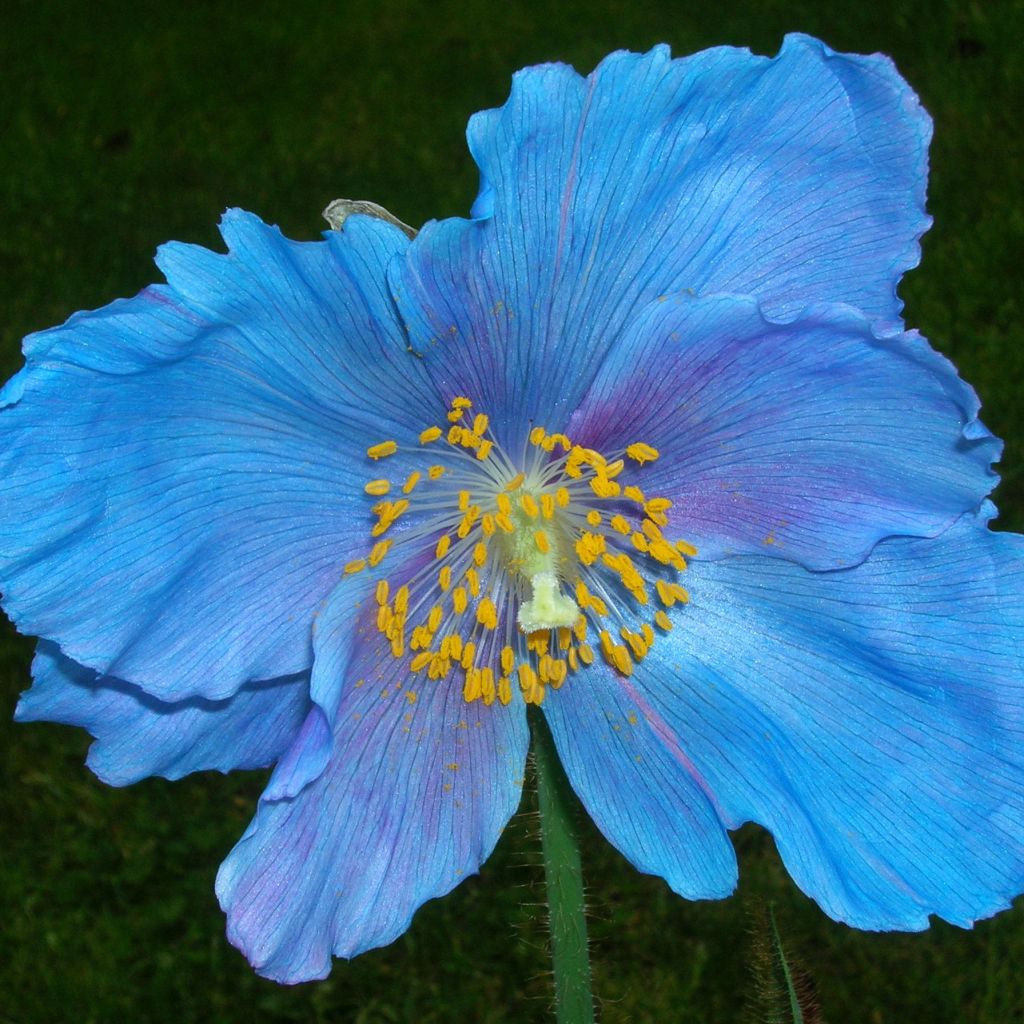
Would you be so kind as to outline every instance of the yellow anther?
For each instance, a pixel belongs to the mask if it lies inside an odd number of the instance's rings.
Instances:
[[[488,629],[494,629],[497,625],[497,611],[492,599],[485,597],[477,604],[476,616],[478,623]]]
[[[509,516],[503,513],[500,513],[495,516],[495,524],[504,532],[510,534],[515,533],[515,527],[513,522]]]
[[[532,518],[536,518],[539,514],[539,507],[536,501],[532,495],[528,493],[524,493],[520,498],[520,504],[524,512]]]
[[[553,660],[549,668],[550,680],[553,688],[558,689],[564,681],[567,675],[568,666],[565,659],[560,658]]]
[[[448,431],[447,436],[448,443],[452,445],[458,445],[461,439],[462,433],[462,428],[457,425],[453,425]],[[449,412],[449,419],[453,415]]]
[[[463,645],[460,663],[463,668],[469,670],[472,666],[475,658],[476,650],[476,644],[470,640]]]
[[[612,652],[610,660],[613,666],[623,675],[627,676],[631,675],[633,669],[633,665],[626,647],[622,645],[616,645]]]
[[[647,462],[652,462],[659,458],[660,453],[657,449],[650,445],[642,442],[638,442],[628,446],[625,450],[626,455],[641,465],[643,465]]]
[[[459,444],[463,447],[469,449],[476,449],[484,442],[468,428],[461,428]]]
[[[655,635],[650,624],[646,622],[642,624],[641,631],[644,639],[648,646],[654,645]]]
[[[654,513],[665,513],[672,507],[673,503],[670,499],[662,497],[656,497],[648,500],[645,504],[645,511],[654,519]]]
[[[438,539],[435,549],[435,558],[440,559],[446,556],[450,548],[451,542],[451,535],[445,534]]]
[[[477,435],[483,435],[488,428],[489,422],[489,418],[485,413],[480,413],[475,416],[473,424],[473,433]]]
[[[407,611],[410,593],[408,585],[402,585],[396,593],[393,604],[396,613]]]
[[[676,550],[669,543],[662,539],[652,540],[649,546],[649,555],[659,562],[666,565],[672,565],[678,568],[685,568],[685,564]]]
[[[629,522],[621,514],[615,514],[610,520],[610,526],[615,530],[624,536],[631,533],[632,528]]]
[[[453,409],[447,413],[447,418],[450,423],[457,423],[463,417],[463,411],[460,407],[456,409]],[[449,439],[451,438],[451,434],[449,431]]]
[[[344,573],[347,575],[354,574],[359,572],[366,568],[367,563],[365,559],[357,559],[347,563],[344,568]]]
[[[567,627],[559,627],[557,630],[557,639],[559,650],[569,650],[572,640],[572,631]]]
[[[427,619],[427,627],[431,633],[436,633],[441,623],[443,615],[443,610],[438,604],[432,607]]]
[[[506,484],[504,490],[507,492],[512,492],[519,488],[525,480],[525,474],[519,473]]]
[[[621,637],[628,645],[637,660],[641,660],[646,654],[649,646],[647,642],[641,634],[630,630],[623,626],[620,631]]]
[[[527,637],[527,645],[528,649],[539,655],[547,654],[549,643],[549,634],[547,630],[539,630],[531,633]]]
[[[567,508],[571,501],[571,497],[569,491],[564,485],[557,488],[555,495],[555,500],[558,506],[562,508]]]
[[[377,566],[382,560],[392,545],[390,538],[376,543],[371,550],[368,557],[368,563],[372,566]]]
[[[476,452],[476,456],[477,460],[482,461],[486,460],[489,456],[494,446],[494,442],[488,439],[480,444]]]
[[[481,689],[481,695],[486,706],[490,706],[493,702],[496,696],[496,690],[494,677],[492,668],[489,666],[482,668]]]
[[[474,598],[479,596],[481,588],[479,575],[474,567],[468,567],[465,572],[464,577],[468,584],[469,592]]]
[[[461,512],[465,512],[469,507],[471,499],[471,492],[468,490],[460,490],[458,493],[458,510]]]
[[[537,684],[538,681],[536,673],[530,665],[526,663],[520,663],[517,670],[520,686],[524,693]]]
[[[681,554],[691,557],[698,555],[698,549],[694,546],[682,540],[675,540],[674,545]]]
[[[627,498],[643,505],[646,499],[642,490],[633,484],[624,488],[623,495]]]
[[[654,620],[657,626],[662,630],[667,632],[672,630],[672,622],[664,611],[660,610],[655,613]]]
[[[534,532],[534,539],[537,549],[542,553],[548,553],[550,549],[550,544],[546,533],[542,529]]]
[[[403,493],[410,494],[416,486],[423,475],[418,471],[413,471],[408,476],[402,488]]]
[[[468,397],[462,396],[457,396],[452,399],[450,404],[452,409],[467,409],[472,407],[472,402]]]
[[[468,604],[468,599],[466,589],[460,586],[455,588],[452,593],[453,608],[456,614],[460,615],[465,612]]]
[[[568,452],[572,447],[572,443],[568,437],[563,433],[555,433],[547,436],[543,447],[549,451],[557,445],[562,447],[563,451]]]
[[[604,464],[602,475],[610,480],[616,478],[622,471],[625,465],[624,460],[618,459],[613,462]]]
[[[539,659],[538,668],[538,674],[541,682],[546,684],[552,681],[553,677],[552,672],[552,668],[554,664],[554,660],[549,655],[545,654]]]
[[[474,547],[473,554],[473,560],[476,566],[481,567],[485,564],[487,557],[487,548],[486,544],[482,542],[478,542]]]
[[[599,510],[593,509],[587,513],[586,518],[588,524],[595,527],[600,525],[602,521],[602,516]]]
[[[377,582],[375,590],[375,598],[378,604],[382,606],[387,604],[389,597],[389,584],[386,579],[382,579]]]
[[[371,446],[367,450],[367,454],[369,458],[375,460],[392,455],[397,451],[397,443],[391,439]]]
[[[515,659],[513,647],[507,645],[502,648],[500,656],[501,670],[504,675],[510,675],[513,671]]]
[[[573,627],[573,633],[577,641],[581,643],[585,641],[587,636],[587,621],[584,615],[580,615]]]
[[[481,529],[485,536],[489,537],[494,535],[496,529],[495,518],[493,514],[487,513],[481,517]]]
[[[589,566],[593,564],[606,550],[606,540],[604,534],[597,534],[587,531],[583,531],[575,544],[576,553],[582,563]]]
[[[463,648],[462,637],[458,634],[450,634],[447,638],[449,645],[449,656],[457,660],[461,658]]]
[[[508,516],[512,515],[512,501],[506,493],[499,493],[496,497],[496,505],[499,513]]]
[[[579,668],[579,661],[576,649],[574,648],[570,648],[567,654],[567,658],[569,670],[575,673]]]
[[[431,465],[428,469],[428,476],[430,480],[437,480],[445,473],[445,467],[441,465]]]
[[[437,440],[441,437],[443,432],[441,427],[433,426],[422,431],[419,437],[420,444],[427,444]]]
[[[506,706],[510,704],[512,694],[510,681],[507,676],[503,676],[498,680],[497,697],[501,704]]]
[[[578,649],[580,661],[587,665],[591,665],[595,658],[594,652],[590,645],[586,643],[580,644]]]
[[[647,539],[641,532],[634,532],[631,537],[631,541],[634,547],[641,553],[647,553],[649,550],[649,544]]]
[[[466,538],[480,516],[481,510],[479,506],[475,505],[471,505],[465,511],[463,518],[458,527],[456,533],[460,539]]]
[[[365,484],[364,489],[365,493],[374,496],[383,496],[389,493],[391,484],[386,479],[374,479]]]
[[[652,541],[658,541],[664,539],[659,526],[650,519],[645,519],[642,524],[643,533]]]
[[[417,672],[421,671],[429,665],[433,658],[433,653],[430,651],[423,651],[414,656],[411,661],[410,667],[413,672]]]
[[[544,428],[540,426],[536,426],[530,431],[529,438],[530,443],[536,446],[541,445],[546,435],[546,432]]]
[[[463,697],[466,702],[471,702],[479,698],[481,694],[481,674],[480,670],[474,667],[466,668],[465,684],[464,682]]]
[[[438,583],[441,589],[446,592],[451,588],[452,570],[450,565],[443,566],[438,574]]]
[[[619,495],[621,491],[620,485],[616,482],[601,476],[593,476],[589,482],[592,490],[598,497],[607,498],[615,497]]]

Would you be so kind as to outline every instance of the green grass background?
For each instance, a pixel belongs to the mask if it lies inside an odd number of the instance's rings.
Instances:
[[[937,224],[925,240],[923,265],[902,284],[908,320],[952,356],[983,398],[985,420],[1006,441],[1001,527],[1024,528],[1024,345],[1021,296],[1024,19],[1021,2],[761,1],[497,4],[479,0],[381,3],[69,3],[9,1],[0,15],[0,333],[0,370],[16,370],[20,336],[139,289],[156,277],[150,255],[168,237],[217,245],[216,221],[228,204],[253,209],[295,238],[317,238],[322,206],[337,196],[376,199],[409,223],[467,212],[477,181],[462,135],[471,112],[503,102],[514,69],[558,58],[586,72],[611,49],[669,42],[678,54],[726,42],[773,54],[789,29],[817,34],[839,50],[891,53],[936,120],[930,207]],[[548,1020],[550,1006],[536,830],[527,804],[480,875],[418,913],[410,932],[392,946],[337,965],[329,981],[286,989],[256,978],[226,941],[212,889],[216,867],[250,818],[264,775],[199,775],[174,784],[155,779],[125,790],[105,788],[82,765],[88,740],[79,730],[8,722],[18,693],[27,683],[31,644],[7,627],[2,639],[0,726],[0,1022],[310,1021],[522,1022]],[[1024,1019],[1024,907],[964,932],[941,924],[920,935],[867,935],[833,924],[791,885],[766,834],[750,826],[737,836],[743,878],[737,897],[718,903],[688,904],[633,870],[588,826],[583,858],[590,891],[595,980],[603,1021],[749,1021],[751,906],[759,897],[776,900],[782,935],[816,986],[827,1021],[1005,1023]]]

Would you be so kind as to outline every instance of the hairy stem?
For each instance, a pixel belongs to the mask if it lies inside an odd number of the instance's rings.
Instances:
[[[552,736],[539,708],[531,707],[531,726],[536,770],[542,846],[548,907],[555,990],[556,1021],[560,1024],[593,1024],[594,1015],[578,834],[574,823],[575,799],[559,760]]]

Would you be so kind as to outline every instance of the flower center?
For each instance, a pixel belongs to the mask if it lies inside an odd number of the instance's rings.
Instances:
[[[696,549],[685,542],[665,537],[671,501],[645,495],[638,483],[645,465],[659,458],[657,450],[641,441],[610,457],[572,443],[567,436],[534,426],[522,457],[515,462],[492,435],[487,414],[473,413],[470,398],[455,397],[447,413],[448,429],[432,425],[419,434],[418,445],[401,446],[391,439],[369,447],[367,457],[375,462],[401,453],[404,480],[372,478],[363,489],[375,501],[369,554],[345,565],[346,574],[375,571],[376,626],[393,658],[407,661],[410,675],[437,683],[454,676],[460,680],[465,701],[510,704],[514,680],[528,703],[542,703],[547,687],[554,689],[595,662],[597,652],[615,671],[628,676],[660,634],[673,628],[667,611],[689,600],[677,578]]]

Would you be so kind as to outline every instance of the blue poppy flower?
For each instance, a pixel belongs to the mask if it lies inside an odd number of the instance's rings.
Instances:
[[[737,881],[729,831],[750,820],[768,827],[794,880],[834,918],[867,929],[924,929],[932,913],[962,926],[1000,910],[1024,888],[1024,818],[1021,537],[989,531],[998,443],[979,422],[977,397],[920,335],[903,330],[896,283],[919,258],[930,121],[887,58],[838,55],[809,37],[791,36],[774,60],[723,47],[672,61],[667,49],[610,55],[587,79],[558,64],[520,71],[505,106],[473,117],[468,140],[482,177],[472,217],[428,224],[413,240],[387,220],[356,214],[318,243],[293,243],[252,215],[229,210],[222,223],[227,255],[171,242],[156,257],[167,282],[25,340],[26,367],[0,392],[3,605],[20,630],[43,637],[17,716],[84,725],[95,737],[89,766],[112,785],[212,768],[276,766],[253,820],[216,881],[230,937],[262,974],[287,983],[326,976],[332,961],[395,940],[423,901],[446,893],[487,857],[521,797],[530,702],[546,715],[572,785],[604,835],[636,865],[687,898],[725,897]]]

